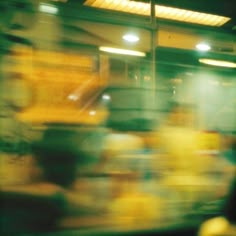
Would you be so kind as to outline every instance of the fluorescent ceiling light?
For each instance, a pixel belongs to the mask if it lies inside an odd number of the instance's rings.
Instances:
[[[53,14],[57,14],[58,12],[58,8],[56,6],[48,4],[42,3],[39,5],[39,11],[43,12],[44,13]]]
[[[99,50],[102,51],[111,53],[120,54],[135,56],[145,57],[143,56],[147,55],[143,52],[131,50],[122,49],[118,48],[106,47],[101,46],[103,47],[99,47]]]
[[[197,44],[196,47],[199,51],[209,51],[211,48],[208,44],[204,43],[199,43],[201,44]]]
[[[230,20],[231,18],[217,15],[198,12],[182,9],[172,7],[168,7],[160,5],[155,5],[156,17],[166,19],[191,23],[212,26],[221,26]],[[106,9],[119,11],[123,12],[136,14],[150,16],[150,3],[140,2],[129,0],[86,0],[84,4],[85,5],[93,7]]]
[[[204,58],[199,59],[199,62],[205,64],[216,66],[222,67],[235,68],[236,68],[236,63],[228,61],[217,60]]]
[[[139,37],[135,35],[131,34],[127,34],[123,36],[123,39],[129,42],[135,42],[139,41]]]

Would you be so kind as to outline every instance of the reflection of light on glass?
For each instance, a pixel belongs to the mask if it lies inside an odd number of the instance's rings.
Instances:
[[[127,34],[123,36],[123,39],[129,42],[135,42],[139,41],[139,37],[135,35],[131,34]]]
[[[41,3],[39,6],[39,11],[46,13],[53,14],[57,14],[58,12],[58,8],[54,6],[49,4]]]
[[[110,95],[106,94],[103,94],[102,99],[105,100],[110,100],[111,99]]]
[[[200,51],[209,51],[211,48],[208,44],[204,43],[200,43],[196,45],[196,48]]]
[[[91,110],[89,113],[89,115],[93,116],[96,115],[96,111],[95,110]]]
[[[98,50],[111,53],[120,54],[135,56],[145,57],[143,56],[147,55],[143,52],[131,50],[122,49],[118,48],[104,47],[103,46],[98,48],[100,49]]]
[[[224,67],[232,68],[236,68],[236,63],[228,61],[217,60],[211,59],[202,58],[198,60],[200,61],[198,62],[202,63],[215,66]]]
[[[78,95],[74,94],[70,94],[68,97],[69,101],[70,100],[76,101],[78,99]]]

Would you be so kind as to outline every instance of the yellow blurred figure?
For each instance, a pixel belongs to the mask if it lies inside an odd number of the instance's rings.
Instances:
[[[143,139],[137,135],[127,132],[112,131],[107,137],[104,144],[104,151],[103,158],[98,166],[98,170],[107,173],[111,176],[111,200],[108,207],[109,216],[114,224],[119,227],[136,228],[142,228],[160,221],[161,217],[161,210],[163,205],[163,201],[154,195],[149,193],[145,193],[141,188],[142,180],[142,172],[145,168],[142,164],[141,160],[139,156],[145,148]]]
[[[202,192],[204,192],[203,188],[206,188],[206,179],[201,176],[202,168],[204,164],[198,155],[198,142],[199,132],[194,127],[194,114],[191,107],[188,105],[172,104],[169,115],[166,123],[159,131],[160,149],[162,153],[162,157],[165,168],[164,178],[162,179],[161,183],[177,193],[179,197],[176,201],[180,201],[189,209],[192,205],[200,196]]]
[[[183,175],[195,172],[198,166],[196,162],[197,162],[196,154],[198,149],[198,141],[197,143],[198,136],[198,132],[194,129],[193,124],[193,115],[191,111],[183,106],[176,104],[175,103],[173,108],[172,108],[168,118],[167,119],[167,124],[162,127],[159,132],[160,138],[160,146],[161,150],[166,156],[166,168],[170,171],[172,175],[179,174]]]

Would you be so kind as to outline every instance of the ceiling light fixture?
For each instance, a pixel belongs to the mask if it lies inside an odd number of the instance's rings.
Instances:
[[[119,48],[105,47],[102,46],[98,48],[100,49],[98,50],[110,53],[119,54],[134,56],[136,56],[143,57],[147,55],[143,52],[131,50],[121,49]]]
[[[211,14],[210,14],[183,9],[159,5],[155,5],[156,17],[166,19],[191,23],[211,26],[215,26],[219,27],[227,22],[232,18]],[[150,3],[140,2],[129,0],[105,0],[107,1],[101,0],[86,0],[84,4],[85,5],[93,7],[106,9],[135,14],[150,16]]]
[[[44,13],[53,14],[57,14],[58,12],[58,8],[56,6],[49,4],[41,3],[39,6],[39,11]]]
[[[196,48],[200,51],[209,51],[211,49],[210,45],[209,45],[205,43],[200,43],[196,45]]]
[[[125,34],[123,37],[123,39],[129,42],[130,42],[134,43],[139,41],[139,37],[133,34]]]
[[[205,64],[215,66],[223,67],[232,68],[236,68],[236,63],[228,61],[218,60],[203,58],[199,59],[199,62]]]

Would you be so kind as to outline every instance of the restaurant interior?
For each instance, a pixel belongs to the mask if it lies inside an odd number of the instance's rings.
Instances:
[[[236,215],[231,222],[224,210],[231,196],[231,188],[236,176],[236,6],[233,0],[201,0],[195,1],[177,0],[4,0],[0,2],[0,196],[1,203],[0,232],[4,235],[34,236],[107,235],[208,235],[204,222],[220,217],[229,222],[225,228],[225,221],[219,221],[217,231],[222,229],[221,235],[236,235]],[[229,227],[231,234],[222,234]],[[230,209],[236,209],[231,201]]]

